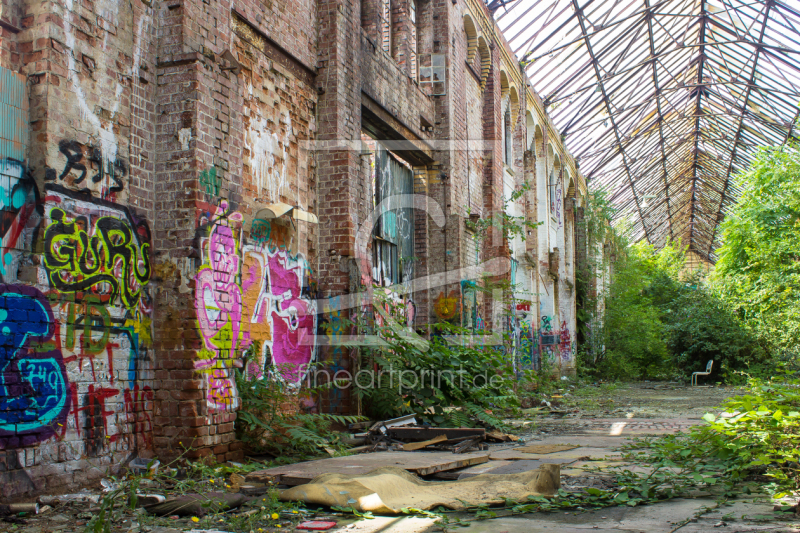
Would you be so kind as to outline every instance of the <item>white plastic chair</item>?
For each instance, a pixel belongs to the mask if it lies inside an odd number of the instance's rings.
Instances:
[[[706,371],[704,372],[694,372],[692,375],[692,386],[696,386],[697,384],[697,377],[700,376],[706,376],[710,374],[713,366],[713,360],[709,360],[706,367]]]

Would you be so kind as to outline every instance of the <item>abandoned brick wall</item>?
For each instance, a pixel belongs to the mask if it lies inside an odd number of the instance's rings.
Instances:
[[[414,213],[415,276],[437,274],[508,256],[509,246],[495,230],[480,240],[466,227],[469,214],[487,217],[503,208],[502,106],[510,100],[504,40],[495,34],[481,5],[469,0],[395,0],[388,4],[393,22],[382,26],[383,0],[221,1],[187,0],[112,2],[7,0],[0,9],[0,118],[1,284],[2,360],[0,407],[0,480],[9,496],[63,488],[99,477],[137,456],[168,458],[188,447],[191,455],[237,460],[244,452],[233,431],[240,400],[233,374],[238,367],[255,379],[286,364],[282,379],[298,382],[308,362],[321,361],[330,370],[355,370],[355,352],[332,345],[345,319],[369,315],[369,303],[340,307],[340,297],[371,287],[371,228],[366,225],[375,198],[368,158],[362,152],[361,137],[412,143],[393,150],[412,170],[414,192],[425,197]],[[468,310],[461,278],[451,278],[412,293],[418,328],[439,319],[491,325],[492,299],[474,299]],[[514,159],[510,167],[520,181],[528,137],[525,94],[514,100]],[[298,396],[297,409],[350,413],[359,408],[347,390],[320,399]],[[444,58],[446,84],[421,84],[418,70],[431,66],[435,53]],[[549,241],[527,249],[546,261]],[[534,165],[537,174],[547,165],[544,152]],[[544,190],[527,207],[535,212]]]
[[[173,455],[186,445],[224,461],[242,455],[232,430],[238,399],[231,370],[241,364],[241,353],[257,340],[261,349],[246,370],[253,376],[285,360],[297,365],[315,358],[316,315],[313,308],[316,231],[306,222],[271,221],[262,208],[279,201],[312,214],[316,208],[314,159],[304,144],[316,133],[316,19],[313,1],[285,4],[180,2],[119,4],[103,0],[89,4],[64,0],[56,3],[8,2],[0,11],[2,102],[3,131],[0,158],[3,191],[2,316],[5,326],[0,423],[0,479],[8,496],[78,484],[100,476],[136,456]],[[308,312],[298,325],[291,316],[298,308]]]
[[[59,3],[5,2],[0,13],[2,78],[0,159],[3,251],[1,260],[3,337],[0,412],[0,480],[7,496],[38,490],[52,490],[103,475],[108,467],[151,448],[153,399],[152,290],[154,166],[152,70],[154,66],[153,9],[140,1],[122,4],[103,0],[86,5],[68,0]]]

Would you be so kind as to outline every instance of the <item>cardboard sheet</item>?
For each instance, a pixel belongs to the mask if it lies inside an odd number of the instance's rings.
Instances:
[[[308,504],[351,507],[358,511],[390,515],[400,514],[402,508],[413,508],[427,510],[440,506],[458,510],[481,504],[502,504],[505,498],[522,501],[533,495],[553,496],[560,487],[560,466],[556,464],[544,464],[537,470],[515,474],[499,475],[480,475],[466,479],[448,482],[427,482],[401,468],[383,467],[366,474],[357,475],[325,474],[316,478],[309,483],[284,490],[279,497],[284,501],[302,501]]]

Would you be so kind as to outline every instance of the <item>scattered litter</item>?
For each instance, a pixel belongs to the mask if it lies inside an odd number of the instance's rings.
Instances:
[[[35,503],[24,503],[8,504],[6,505],[0,504],[0,516],[7,516],[12,514],[23,513],[39,514],[40,510],[39,504],[34,502]]]
[[[137,475],[143,475],[148,473],[151,475],[155,475],[158,471],[160,465],[160,461],[152,459],[139,458],[135,458],[128,465],[132,472]]]
[[[264,494],[268,491],[268,486],[264,484],[244,484],[239,487],[239,493],[250,496],[259,496]]]
[[[280,495],[281,501],[302,501],[308,504],[351,507],[360,512],[394,515],[399,514],[404,507],[426,510],[440,505],[457,510],[480,505],[502,504],[506,499],[523,500],[530,496],[553,496],[560,487],[560,466],[555,464],[545,464],[536,470],[517,474],[499,475],[481,475],[466,479],[450,482],[428,482],[400,468],[390,467],[379,468],[365,475],[324,474],[316,478],[310,483],[285,490]],[[342,491],[347,491],[346,495],[338,494]]]
[[[144,507],[166,502],[166,497],[162,495],[158,494],[136,494],[138,507]]]
[[[479,443],[482,443],[483,437],[477,436],[464,441],[465,442],[460,443],[453,448],[453,453],[458,454],[466,452],[470,450],[471,448],[476,447],[479,449],[483,446]]]
[[[81,502],[98,503],[100,500],[100,495],[93,494],[85,492],[80,492],[78,493],[66,494],[54,496],[50,495],[44,495],[37,498],[38,503],[52,506],[70,502]]]
[[[119,483],[114,482],[109,479],[105,478],[101,480],[101,485],[104,493],[112,492],[119,489],[120,487]]]
[[[712,526],[716,528],[718,527],[722,527],[727,526],[727,523],[723,521],[720,521],[713,525],[715,526]]]
[[[205,494],[188,494],[169,499],[162,503],[146,506],[145,511],[158,516],[194,516],[201,517],[211,512],[235,509],[247,502],[249,498],[241,494],[232,494],[214,492]]]
[[[513,451],[521,453],[544,454],[548,454],[562,452],[574,449],[580,447],[577,445],[562,445],[558,444],[550,445],[530,445],[522,447],[513,448]]]
[[[440,435],[444,435],[450,440],[465,437],[472,437],[479,436],[483,439],[487,433],[484,428],[436,428],[414,427],[397,427],[389,429],[388,437],[405,442],[410,441],[428,440],[436,437]]]
[[[247,474],[247,482],[270,479],[277,483],[293,486],[308,483],[323,474],[350,474],[365,475],[380,467],[391,466],[401,468],[421,476],[431,475],[441,471],[457,469],[488,462],[490,454],[486,452],[465,453],[456,455],[450,452],[423,451],[412,453],[400,451],[374,454],[366,454],[327,458],[279,466]]]
[[[384,434],[389,428],[398,427],[409,425],[416,426],[417,422],[414,414],[410,414],[401,417],[377,422],[372,426],[370,428],[370,432],[378,431]]]
[[[296,529],[300,530],[319,531],[323,531],[328,530],[336,526],[338,522],[328,521],[315,521],[306,521],[301,523],[296,526]]]

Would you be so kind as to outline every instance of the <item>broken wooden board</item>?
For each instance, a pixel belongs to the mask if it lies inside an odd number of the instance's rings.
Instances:
[[[514,474],[536,470],[543,464],[560,464],[563,460],[552,458],[543,458],[535,460],[495,460],[460,470],[444,472],[434,475],[438,479],[444,479],[448,480],[457,479],[465,479],[479,475],[488,474],[492,475],[497,474]]]
[[[401,468],[420,476],[424,476],[444,471],[457,469],[488,462],[489,452],[457,454],[449,452],[433,452],[419,451],[414,453],[402,452],[382,452],[309,461],[252,472],[246,476],[247,482],[265,482],[269,481],[292,486],[308,483],[317,476],[329,473],[362,475],[381,467],[392,466]]]
[[[561,464],[566,463],[582,457],[588,457],[601,459],[606,458],[620,457],[621,454],[605,448],[579,447],[567,451],[554,453],[545,455],[520,452],[520,448],[506,449],[495,451],[491,451],[491,460],[536,460],[541,459],[546,456],[558,459]]]
[[[520,440],[518,436],[511,434],[503,433],[499,431],[494,430],[486,433],[486,438],[492,440],[500,442],[516,442]]]
[[[463,437],[485,437],[485,429],[481,428],[432,428],[410,427],[394,427],[387,429],[387,433],[391,438],[403,441],[420,441],[432,439],[441,435],[445,435],[447,439],[453,439]]]
[[[448,440],[445,435],[440,435],[430,440],[419,442],[406,443],[402,446],[404,451],[413,451],[421,449],[431,445],[443,442]]]
[[[518,448],[515,448],[516,452],[538,454],[547,454],[571,450],[580,447],[576,445],[562,444],[534,444]]]

